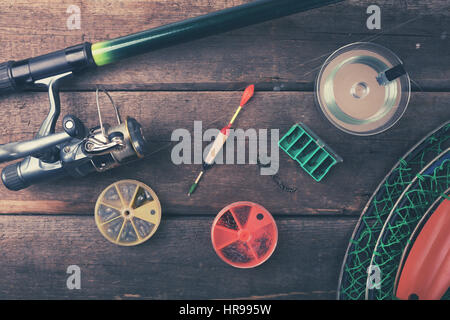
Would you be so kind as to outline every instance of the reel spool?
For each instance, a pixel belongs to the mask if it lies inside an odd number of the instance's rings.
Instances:
[[[402,61],[391,51],[377,44],[364,42],[359,42],[344,46],[332,54],[325,62],[320,71],[315,84],[315,95],[316,101],[325,117],[335,126],[342,131],[356,135],[372,135],[385,131],[394,125],[401,117],[406,110],[409,100],[411,90],[409,77],[403,67]]]
[[[260,205],[255,203],[242,201],[233,203],[222,209],[216,217],[212,225],[211,234],[212,243],[215,251],[222,260],[232,266],[239,268],[253,268],[265,262],[272,254],[276,247],[278,239],[278,232],[276,223],[273,217],[265,208]]]
[[[148,240],[156,231],[160,223],[161,217],[161,206],[158,198],[155,192],[148,186],[136,180],[121,180],[110,185],[101,193],[96,203],[95,210],[95,221],[99,230],[106,239],[115,244],[123,246],[132,246],[140,244]]]

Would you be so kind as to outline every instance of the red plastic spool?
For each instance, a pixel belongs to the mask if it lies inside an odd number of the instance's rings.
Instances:
[[[278,232],[275,220],[272,216],[265,208],[258,204],[250,202],[242,201],[230,204],[221,210],[214,220],[211,231],[211,237],[213,246],[216,253],[222,260],[231,265],[238,268],[253,268],[265,262],[272,254],[276,247],[278,239]]]

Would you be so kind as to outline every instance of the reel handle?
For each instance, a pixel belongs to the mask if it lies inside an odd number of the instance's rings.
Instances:
[[[65,131],[60,133],[56,133],[31,140],[11,143],[3,145],[0,145],[0,163],[14,160],[34,155],[34,156],[39,158],[38,154],[43,153],[47,150],[75,138],[82,139],[85,137],[86,129],[82,122],[76,116],[68,115],[63,118],[63,127]]]
[[[14,160],[37,154],[42,152],[57,145],[68,141],[73,138],[69,134],[65,132],[61,132],[36,139],[25,141],[19,142],[15,142],[3,145],[0,146],[0,163]]]
[[[87,133],[86,127],[84,125],[80,119],[75,116],[71,115],[65,115],[63,119],[63,128],[66,133],[70,136],[74,138],[80,139],[84,139],[86,137]]]

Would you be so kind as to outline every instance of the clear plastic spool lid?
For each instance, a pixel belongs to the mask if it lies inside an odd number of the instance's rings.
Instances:
[[[405,73],[389,81],[384,77],[384,73],[402,64],[401,60],[391,51],[379,45],[372,43],[359,42],[344,46],[336,51],[326,60],[321,69],[316,80],[315,93],[316,100],[322,112],[331,123],[344,132],[357,135],[372,135],[385,131],[396,123],[406,110],[409,101],[411,89],[409,75]]]

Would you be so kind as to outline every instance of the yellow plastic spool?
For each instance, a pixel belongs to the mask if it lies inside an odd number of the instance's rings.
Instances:
[[[161,217],[161,206],[158,198],[155,192],[148,186],[136,180],[120,180],[107,187],[100,195],[96,203],[95,210],[95,218],[96,224],[99,230],[106,239],[115,244],[123,246],[132,246],[140,244],[148,240],[156,231],[160,223]]]

